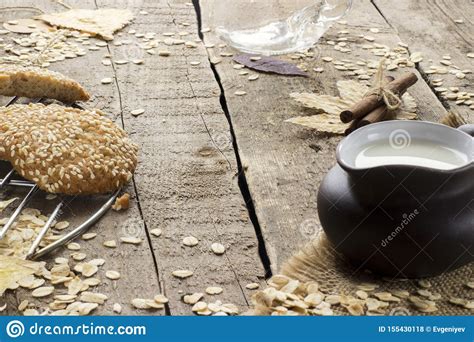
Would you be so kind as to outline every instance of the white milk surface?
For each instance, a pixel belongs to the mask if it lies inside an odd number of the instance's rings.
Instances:
[[[387,141],[383,141],[368,145],[364,149],[360,151],[355,160],[355,166],[359,168],[365,168],[386,165],[406,165],[419,166],[437,169],[448,170],[460,167],[468,163],[468,156],[459,151],[427,141],[418,140],[414,140],[405,146],[393,146]]]

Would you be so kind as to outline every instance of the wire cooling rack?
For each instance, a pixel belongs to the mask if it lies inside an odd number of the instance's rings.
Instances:
[[[119,189],[99,205],[97,209],[91,214],[81,223],[71,228],[57,240],[45,246],[40,248],[41,242],[55,221],[67,212],[63,209],[65,205],[73,206],[75,201],[81,200],[81,197],[63,196],[58,196],[59,201],[34,240],[27,253],[24,259],[37,259],[68,243],[72,240],[83,234],[107,212],[114,202],[120,190]],[[0,192],[9,188],[13,191],[21,189],[27,189],[27,194],[22,199],[19,205],[15,209],[4,226],[0,228],[0,240],[5,236],[8,231],[16,222],[22,211],[35,195],[42,192],[35,183],[26,180],[20,177],[10,165],[4,176],[0,174]],[[13,97],[5,106],[10,106],[18,101],[18,97]],[[72,105],[77,108],[81,108],[78,104]],[[33,102],[39,102],[42,100],[32,101]]]

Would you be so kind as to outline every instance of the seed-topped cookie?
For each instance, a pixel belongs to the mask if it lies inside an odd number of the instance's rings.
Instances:
[[[58,72],[50,71],[50,70],[34,66],[24,66],[16,64],[0,64],[0,95],[9,96],[19,96],[33,98],[46,98],[55,99],[63,102],[70,103],[77,101],[87,101],[90,97],[83,87],[76,81],[65,76]]]
[[[43,190],[53,193],[78,194],[93,194],[110,192],[117,189],[130,180],[137,164],[138,147],[129,138],[126,132],[118,127],[98,110],[83,110],[55,105],[29,104],[27,105],[16,105],[0,108],[0,158],[11,162],[16,171],[25,178],[34,182]]]

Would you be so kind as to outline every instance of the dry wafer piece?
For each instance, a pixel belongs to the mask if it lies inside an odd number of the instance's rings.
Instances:
[[[63,102],[70,103],[77,101],[85,101],[89,100],[90,96],[82,86],[77,82],[57,72],[35,66],[24,66],[16,64],[0,64],[0,95],[9,96],[19,96],[31,98],[46,98],[55,99]]]
[[[42,189],[51,193],[80,194],[94,194],[114,191],[130,180],[137,164],[138,147],[130,140],[126,132],[118,127],[98,110],[83,110],[57,105],[30,104],[26,105],[16,105],[0,108],[0,158],[11,162],[16,171],[25,178],[34,182]]]
[[[130,10],[124,9],[102,8],[104,9],[72,9],[64,12],[47,14],[43,14],[37,17],[53,26],[63,27],[88,33],[95,36],[97,35],[101,37],[105,40],[113,40],[113,36],[114,32],[119,30],[131,22],[134,16]]]

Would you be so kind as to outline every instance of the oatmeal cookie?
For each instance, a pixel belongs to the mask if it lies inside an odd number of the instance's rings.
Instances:
[[[26,105],[16,105],[0,108],[0,159],[8,160],[21,176],[36,183],[42,189],[50,193],[81,194],[93,194],[110,192],[119,188],[130,180],[137,164],[138,147],[130,140],[126,132],[117,126],[98,110],[83,110],[57,105],[30,104]]]

